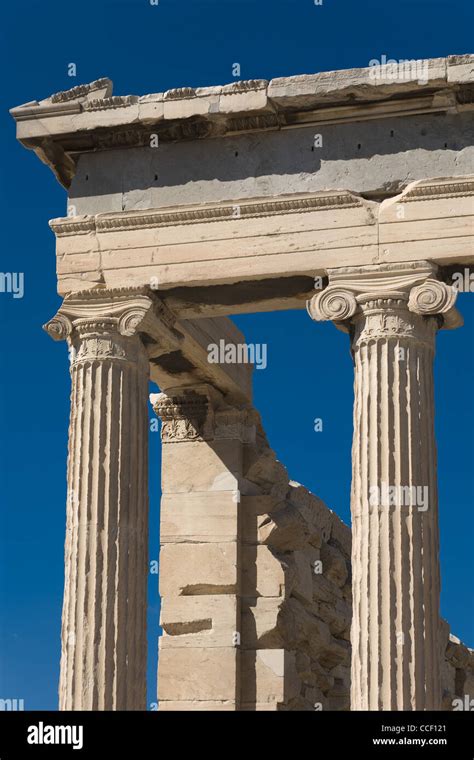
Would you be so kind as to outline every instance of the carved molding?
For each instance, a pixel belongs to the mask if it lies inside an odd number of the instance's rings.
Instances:
[[[96,136],[96,144],[98,149],[110,149],[122,147],[138,147],[149,146],[151,128],[147,127],[127,127],[125,128],[117,128],[113,130],[98,132]]]
[[[86,111],[95,111],[108,110],[126,107],[138,103],[139,98],[136,96],[129,95],[127,96],[113,96],[102,99],[95,99],[88,101],[83,104],[83,109]]]
[[[265,89],[268,87],[270,81],[262,79],[254,79],[250,80],[241,80],[222,86],[221,90],[222,94],[231,94],[235,93],[253,91]]]
[[[213,408],[207,391],[199,392],[193,389],[183,389],[182,393],[170,395],[165,393],[151,394],[150,398],[154,411],[162,421],[161,437],[163,442],[168,443],[187,441],[207,440],[213,437]]]
[[[196,97],[196,90],[191,87],[183,87],[181,88],[174,88],[169,90],[164,93],[163,98],[165,100],[178,100],[192,98]]]
[[[77,100],[86,96],[91,92],[98,90],[104,90],[104,88],[109,96],[112,90],[112,83],[110,79],[106,78],[102,78],[87,84],[77,86],[68,90],[59,92],[52,95],[50,99],[52,103],[61,103],[73,100]]]
[[[226,122],[226,127],[225,131],[230,134],[240,132],[257,131],[269,129],[274,129],[280,127],[280,119],[278,113],[266,113],[250,116],[245,116],[229,118]]]
[[[82,215],[77,217],[73,216],[57,219],[53,219],[49,221],[49,225],[57,237],[82,234],[87,234],[94,231],[96,227],[94,221],[95,217]]]
[[[460,180],[445,182],[439,182],[431,184],[418,184],[400,198],[401,203],[409,202],[418,201],[426,199],[442,199],[454,197],[470,196],[474,194],[474,179]]]
[[[114,231],[135,230],[173,226],[224,221],[237,221],[253,218],[338,209],[346,209],[364,207],[365,203],[364,199],[348,191],[319,193],[312,195],[262,199],[256,200],[237,200],[233,203],[195,207],[184,207],[172,209],[158,209],[100,214],[93,216],[82,215],[53,219],[48,222],[56,237]],[[441,181],[428,184],[419,184],[397,197],[399,203],[450,198],[474,195],[474,178],[464,178],[459,180]],[[149,133],[143,133],[143,140],[148,139]],[[406,273],[411,277],[409,268]],[[335,279],[337,270],[333,270]],[[365,275],[359,275],[358,281]]]
[[[405,294],[402,298],[378,298],[368,297],[361,305],[361,312],[353,319],[352,349],[353,351],[376,340],[392,338],[398,341],[409,340],[411,344],[415,343],[423,346],[431,351],[434,351],[434,338],[439,325],[437,319],[430,319],[424,320],[407,308],[407,298]]]
[[[48,223],[57,237],[93,232],[129,230],[227,220],[235,220],[284,214],[357,207],[363,206],[363,200],[348,192],[340,192],[313,196],[263,200],[259,202],[242,201],[220,206],[195,208],[183,208],[172,211],[151,210],[146,212],[133,211],[112,215],[82,216],[53,219]]]
[[[228,439],[240,441],[247,444],[255,443],[259,416],[253,408],[240,408],[226,405],[220,392],[211,385],[204,384],[186,388],[181,388],[162,393],[150,395],[150,401],[155,412],[162,421],[161,435],[163,443],[175,443],[185,441],[203,441]]]

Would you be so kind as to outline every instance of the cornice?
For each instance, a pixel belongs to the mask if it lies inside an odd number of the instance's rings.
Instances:
[[[394,78],[392,68],[381,66],[376,78],[373,66],[266,80],[239,80],[222,86],[200,87],[182,87],[143,96],[112,96],[112,82],[105,78],[58,93],[39,101],[32,101],[10,110],[17,124],[17,137],[26,147],[34,149],[42,159],[46,158],[62,183],[67,187],[71,178],[61,167],[61,151],[72,157],[77,153],[121,147],[134,147],[149,144],[149,134],[156,131],[163,142],[202,139],[258,131],[300,128],[311,125],[355,122],[421,113],[452,113],[474,108],[473,57],[466,55],[409,62],[414,70],[401,66]],[[426,78],[420,78],[417,64],[422,67]]]

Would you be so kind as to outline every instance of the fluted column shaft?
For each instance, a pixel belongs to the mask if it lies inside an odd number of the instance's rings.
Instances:
[[[437,709],[440,695],[438,639],[439,611],[438,514],[434,433],[433,384],[432,365],[436,320],[410,313],[403,301],[378,300],[364,304],[364,311],[355,319],[352,345],[355,365],[351,508],[353,536],[353,603],[351,709],[378,710]]]
[[[313,299],[308,308],[314,319],[332,319],[350,333],[355,370],[351,492],[353,593],[351,710],[435,710],[440,708],[439,596],[440,592],[437,482],[433,390],[433,362],[435,338],[439,326],[453,327],[459,324],[454,308],[454,290],[432,278],[435,268],[426,262],[422,265],[396,265],[335,270],[328,288]]]
[[[140,317],[121,302],[119,316],[109,316],[106,302],[91,317],[83,316],[89,305],[83,302],[76,315],[74,304],[66,316],[62,312],[46,326],[53,337],[67,337],[70,345],[72,390],[68,453],[68,478],[65,559],[65,585],[62,622],[62,646],[59,693],[61,710],[146,710],[146,598],[148,563],[148,464],[147,460],[148,428],[147,418],[148,362],[143,344],[133,325]]]

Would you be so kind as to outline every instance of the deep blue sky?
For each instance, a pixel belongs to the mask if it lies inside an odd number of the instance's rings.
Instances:
[[[320,8],[310,0],[160,0],[157,8],[145,0],[85,0],[75,3],[24,0],[20,3],[3,3],[0,13],[0,69],[3,75],[0,116],[2,163],[0,182],[2,221],[1,271],[25,273],[25,295],[22,300],[0,293],[2,343],[0,355],[0,466],[2,502],[0,536],[0,698],[24,698],[26,709],[56,709],[59,664],[65,515],[65,472],[69,395],[68,363],[65,345],[54,344],[40,328],[61,304],[56,294],[54,240],[47,220],[66,214],[66,195],[49,170],[16,142],[8,108],[107,75],[114,81],[114,94],[143,94],[175,87],[219,84],[232,81],[231,64],[240,62],[242,78],[266,78],[367,65],[371,58],[425,58],[472,51],[474,19],[472,0],[397,0],[325,0]],[[261,413],[272,445],[294,479],[307,486],[347,521],[349,517],[350,461],[352,414],[352,369],[347,338],[329,325],[314,325],[303,311],[236,317],[248,340],[268,343],[268,369],[255,372],[255,402]],[[460,297],[466,327],[438,337],[436,383],[442,555],[442,612],[458,636],[474,646],[473,574],[474,434],[473,382],[474,294]],[[152,434],[150,459],[152,508],[150,557],[158,557],[159,451],[158,434]],[[150,578],[150,702],[154,695],[158,606],[155,575]],[[313,418],[323,417],[324,433],[313,433]],[[77,79],[67,77],[67,64],[77,64]]]

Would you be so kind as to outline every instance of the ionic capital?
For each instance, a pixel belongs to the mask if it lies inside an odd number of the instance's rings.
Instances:
[[[414,263],[384,264],[360,267],[351,267],[328,270],[329,284],[327,288],[313,297],[307,304],[308,313],[316,321],[334,321],[338,326],[347,331],[349,322],[364,314],[374,314],[387,310],[406,311],[423,316],[439,317],[439,327],[452,328],[462,325],[462,320],[454,305],[456,300],[457,292],[455,288],[436,279],[437,266],[427,261]]]
[[[54,340],[64,340],[71,336],[74,330],[84,335],[89,333],[117,332],[122,335],[129,337],[137,333],[139,329],[145,322],[153,307],[152,299],[141,291],[134,292],[123,289],[114,290],[98,290],[84,291],[67,296],[57,314],[43,327]]]
[[[163,350],[178,347],[181,337],[174,327],[176,319],[170,310],[151,293],[141,289],[133,289],[119,288],[82,291],[66,297],[57,313],[43,328],[55,340],[66,340],[75,349],[74,360],[101,358],[125,358],[134,342],[130,339],[147,336],[151,339],[147,343],[154,343]]]

